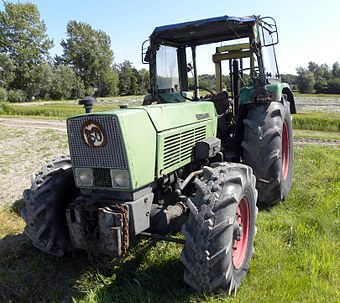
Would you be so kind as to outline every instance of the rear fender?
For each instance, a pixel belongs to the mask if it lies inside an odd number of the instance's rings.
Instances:
[[[283,102],[284,98],[284,94],[286,96],[286,100],[290,102],[290,110],[292,114],[296,114],[296,109],[294,97],[292,91],[287,83],[272,83],[264,86],[249,86],[241,88],[240,93],[240,105],[265,102]]]

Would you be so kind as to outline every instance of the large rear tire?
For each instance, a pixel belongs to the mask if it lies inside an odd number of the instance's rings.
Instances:
[[[230,294],[238,289],[242,278],[248,273],[250,260],[253,250],[253,243],[256,232],[255,224],[257,213],[256,201],[257,197],[257,192],[255,188],[255,178],[250,167],[242,164],[232,163],[220,163],[216,168],[204,167],[203,172],[203,178],[196,181],[196,195],[192,202],[188,199],[188,204],[190,211],[189,217],[182,230],[186,239],[181,258],[185,268],[184,281],[199,292],[210,292],[222,289]]]
[[[37,174],[32,180],[32,184],[31,188],[24,191],[25,206],[20,213],[26,223],[25,232],[27,236],[31,239],[34,246],[43,251],[52,255],[61,256],[66,252],[72,250],[72,247],[66,222],[66,217],[65,212],[68,205],[77,191],[74,182],[70,159],[71,158],[63,156],[55,159],[50,163],[43,166],[42,171]]]
[[[242,143],[243,153],[243,157],[246,164],[252,167],[257,181],[256,186],[258,193],[258,201],[265,206],[271,206],[275,204],[279,201],[285,199],[290,191],[293,167],[293,144],[292,125],[289,102],[284,101],[284,103],[277,102],[255,105],[249,109],[246,120],[244,118],[244,139]]]

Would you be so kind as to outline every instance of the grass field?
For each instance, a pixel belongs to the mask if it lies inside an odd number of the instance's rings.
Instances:
[[[295,171],[292,190],[287,200],[269,210],[260,210],[258,217],[258,232],[255,242],[256,251],[251,262],[251,269],[238,292],[237,297],[229,298],[222,294],[213,296],[193,294],[182,281],[183,267],[179,259],[181,245],[137,239],[126,256],[120,260],[103,257],[98,258],[92,266],[84,253],[69,255],[61,259],[46,255],[35,249],[22,234],[23,222],[18,213],[23,201],[17,201],[14,207],[3,208],[0,215],[0,301],[5,302],[90,302],[338,302],[340,297],[339,267],[340,251],[340,171],[329,168],[340,167],[340,152],[337,148],[309,146],[296,148]]]

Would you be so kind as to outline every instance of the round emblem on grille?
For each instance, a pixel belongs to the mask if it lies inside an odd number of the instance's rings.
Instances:
[[[83,124],[81,132],[82,132],[82,137],[86,144],[92,147],[98,147],[102,146],[106,144],[106,139],[104,130],[102,126],[97,122],[92,120],[88,120]]]

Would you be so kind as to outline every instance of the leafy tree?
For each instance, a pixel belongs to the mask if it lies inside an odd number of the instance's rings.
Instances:
[[[327,93],[336,94],[340,94],[340,78],[334,78],[327,81],[328,88],[327,89]]]
[[[103,72],[103,81],[101,84],[100,90],[102,95],[105,96],[114,96],[118,95],[119,92],[118,87],[119,78],[118,71],[115,69],[111,68]]]
[[[323,64],[319,65],[313,62],[309,62],[308,67],[308,71],[312,72],[314,75],[315,79],[322,78],[327,80],[328,79],[332,76],[331,75],[330,69],[327,64]]]
[[[138,93],[138,71],[133,66],[131,62],[127,60],[126,59],[123,63],[118,65],[119,77],[119,94],[122,95],[133,95]]]
[[[67,40],[62,40],[61,44],[63,48],[63,57],[64,63],[73,68],[76,73],[83,81],[86,89],[93,85],[97,90],[96,95],[103,96],[116,92],[116,88],[113,86],[117,84],[115,81],[116,77],[112,68],[113,60],[113,52],[111,49],[111,44],[110,37],[103,31],[93,29],[90,25],[82,22],[70,21],[67,25]],[[60,58],[57,59],[58,63],[60,63]]]
[[[138,94],[147,94],[147,93],[150,88],[150,78],[149,71],[148,71],[144,68],[142,68],[142,69],[138,71]]]
[[[8,94],[6,89],[2,87],[0,87],[0,102],[3,101],[7,101]]]
[[[15,67],[14,62],[10,59],[8,55],[4,53],[0,53],[0,87],[2,87],[7,88],[12,81],[14,80],[15,76]]]
[[[282,74],[281,77],[281,81],[289,84],[291,88],[293,88],[294,89],[297,84],[297,76],[292,74]]]
[[[85,92],[84,90],[84,86],[81,80],[71,68],[67,66],[60,64],[54,68],[52,81],[51,82],[51,86],[49,90],[50,96],[53,99],[70,99],[79,98],[83,97]]]
[[[39,64],[36,68],[36,72],[34,76],[31,78],[35,81],[32,81],[33,85],[29,86],[28,85],[27,92],[30,96],[34,96],[39,98],[42,99],[49,99],[50,97],[49,91],[50,91],[52,85],[53,75],[53,68],[52,64],[46,62]]]
[[[47,37],[45,23],[41,20],[39,10],[35,4],[27,3],[11,3],[3,1],[4,11],[0,11],[0,38],[1,52],[7,55],[13,62],[15,69],[14,71],[15,75],[13,80],[11,81],[10,88],[24,90],[30,97],[34,95],[37,84],[35,75],[39,72],[39,69],[47,57],[49,49],[53,46],[53,42]]]
[[[336,62],[332,65],[332,76],[335,78],[340,78],[340,66],[338,61]]]
[[[318,93],[327,93],[328,87],[328,85],[327,80],[326,80],[323,78],[320,78],[316,79],[314,87],[315,88],[315,92]]]
[[[297,70],[297,75],[298,73],[297,80],[297,84],[298,88],[301,93],[312,93],[315,84],[315,80],[314,75],[312,72],[301,67],[298,67]]]

